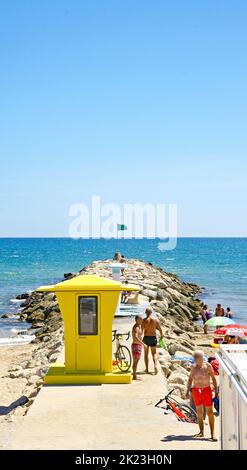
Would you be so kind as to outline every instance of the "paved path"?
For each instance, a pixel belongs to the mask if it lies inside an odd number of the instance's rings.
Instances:
[[[10,444],[11,449],[136,449],[216,449],[219,445],[201,440],[192,440],[192,436],[197,430],[197,426],[178,422],[174,416],[168,415],[164,416],[161,410],[154,407],[159,398],[165,394],[166,386],[164,378],[160,372],[157,376],[142,374],[142,381],[136,381],[131,384],[72,386],[44,386],[27,414],[22,420],[13,437]],[[120,330],[125,331],[129,329],[132,321],[128,319],[116,319],[115,324]],[[144,369],[143,361],[140,369]]]

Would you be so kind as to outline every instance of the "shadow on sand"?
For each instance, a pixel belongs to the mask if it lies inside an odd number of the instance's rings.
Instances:
[[[180,441],[207,441],[210,439],[199,437],[194,436],[196,435],[170,435],[166,436],[160,441],[163,442]]]
[[[28,402],[28,398],[24,395],[22,396],[13,402],[8,406],[0,406],[0,416],[6,415],[19,406],[21,406],[27,403]]]

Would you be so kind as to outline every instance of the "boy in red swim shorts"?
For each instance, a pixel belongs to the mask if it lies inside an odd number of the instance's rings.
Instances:
[[[196,407],[198,419],[198,423],[200,431],[195,437],[204,437],[204,432],[203,409],[205,407],[209,420],[210,429],[211,433],[211,440],[217,440],[214,435],[214,418],[213,409],[212,392],[210,384],[210,380],[211,378],[213,383],[215,394],[215,396],[218,396],[218,389],[217,384],[212,366],[208,363],[204,361],[204,356],[202,351],[195,351],[193,356],[195,361],[192,367],[188,382],[187,393],[188,398],[192,386],[192,396]]]
[[[143,344],[145,348],[145,346],[142,340],[143,336],[142,321],[143,323],[142,317],[137,315],[135,318],[135,324],[132,329],[132,343],[131,347],[133,360],[133,380],[140,380],[140,377],[137,376],[137,369],[138,363],[141,357],[142,351],[142,346]]]

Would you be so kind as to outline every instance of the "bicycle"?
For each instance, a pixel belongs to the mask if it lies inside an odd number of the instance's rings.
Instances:
[[[188,405],[180,402],[173,398],[171,398],[171,394],[173,393],[174,389],[172,389],[166,396],[158,401],[155,406],[164,410],[171,410],[176,416],[179,421],[191,423],[197,423],[197,415],[195,411]],[[166,405],[164,406],[158,406],[165,401]]]
[[[117,333],[117,330],[113,330],[113,337],[112,341],[113,343],[116,339],[116,350],[114,354],[117,367],[123,372],[128,372],[131,366],[132,358],[131,360],[131,355],[130,351],[128,347],[120,343],[124,335],[125,337],[126,335],[126,340],[128,340],[130,336],[130,332],[126,333]]]

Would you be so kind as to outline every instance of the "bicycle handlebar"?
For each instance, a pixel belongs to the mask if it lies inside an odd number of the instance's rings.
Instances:
[[[166,400],[167,400],[168,397],[173,393],[174,389],[172,389],[166,396],[158,401],[155,405],[155,407],[158,407],[160,403]]]
[[[118,333],[117,330],[112,330],[113,336],[113,341],[115,340],[117,336],[126,336],[126,342],[130,337],[130,332],[126,333]]]
[[[158,407],[160,403],[164,401],[164,398],[160,399],[155,405],[155,407]]]
[[[172,389],[166,396],[165,398],[167,399],[174,391],[176,389]]]

